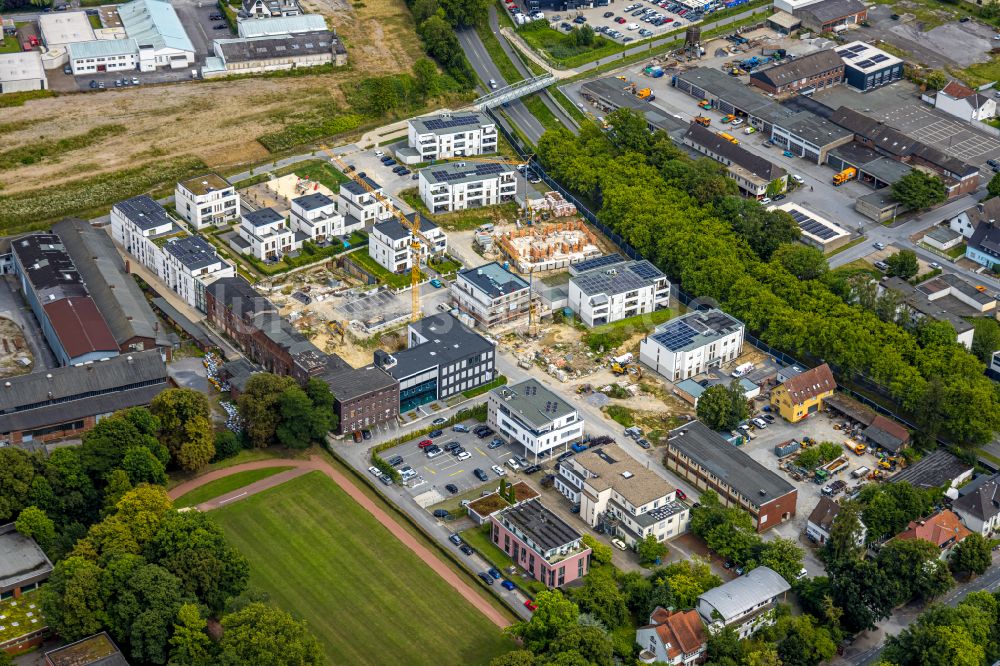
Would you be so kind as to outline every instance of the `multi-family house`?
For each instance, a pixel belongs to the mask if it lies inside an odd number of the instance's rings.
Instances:
[[[534,379],[529,379],[514,385],[499,387],[490,391],[488,401],[488,423],[497,432],[505,437],[513,447],[523,446],[526,452],[533,454],[536,458],[557,449],[566,450],[569,444],[583,437],[584,422],[578,410]]]
[[[674,666],[691,666],[704,660],[707,646],[707,638],[701,618],[696,611],[668,610],[658,606],[651,614],[647,625],[639,627],[636,632],[636,642],[642,649],[639,655],[639,660],[648,664],[656,663]]]
[[[569,280],[568,305],[587,326],[593,327],[666,308],[669,304],[670,284],[665,275],[647,260],[625,261],[573,274]]]
[[[162,247],[163,253],[162,270],[159,277],[189,305],[201,311],[206,311],[205,288],[217,279],[235,276],[235,268],[219,256],[211,244],[197,236],[182,236],[167,240]]]
[[[721,310],[714,309],[705,311],[695,311],[672,319],[659,326],[641,341],[639,360],[669,381],[678,382],[734,360],[741,354],[744,337],[744,324]]]
[[[404,157],[412,153],[412,163],[427,162],[448,158],[495,153],[497,149],[498,135],[495,122],[484,112],[471,111],[467,112],[447,113],[415,118],[408,120],[408,142],[409,152],[405,150],[399,154]]]
[[[529,572],[533,578],[550,588],[561,587],[588,574],[591,549],[581,542],[583,535],[545,507],[538,498],[513,505],[490,516],[492,543],[508,555],[515,563]]]
[[[300,249],[306,235],[291,228],[284,217],[271,208],[262,208],[257,210],[242,212],[239,230],[239,237],[242,241],[241,245],[242,251],[262,260],[276,260],[288,253]]]
[[[832,395],[837,387],[836,382],[828,365],[825,363],[790,378],[771,391],[771,405],[786,421],[794,423],[822,409],[823,400]]]
[[[294,231],[304,235],[306,239],[314,243],[321,243],[333,237],[343,236],[361,228],[360,222],[353,228],[347,229],[344,216],[337,212],[337,206],[334,200],[322,193],[312,193],[292,199],[289,220]]]
[[[208,227],[223,226],[233,223],[240,216],[240,196],[232,185],[215,173],[205,175],[178,182],[175,189],[175,209],[178,215],[198,230]]]
[[[477,162],[453,162],[421,169],[419,173],[419,194],[430,213],[441,213],[494,205],[514,200],[517,192],[516,178],[517,172],[514,167],[506,164]]]
[[[689,506],[677,498],[677,489],[660,476],[637,461],[617,445],[609,445],[579,453],[559,463],[554,485],[567,498],[580,505],[579,517],[591,527],[603,526],[606,532],[622,539],[632,546],[651,535],[661,542],[678,536],[686,531],[689,517]]]
[[[492,262],[476,268],[469,268],[459,272],[450,287],[450,294],[455,305],[460,311],[470,316],[481,326],[486,329],[519,323],[527,320],[533,300],[538,305],[540,298],[532,293],[529,283],[496,262]]]
[[[345,225],[353,229],[359,228],[371,229],[376,222],[390,218],[392,214],[383,201],[379,200],[376,196],[384,197],[383,187],[366,175],[363,180],[365,185],[353,180],[341,184],[339,193],[338,212],[345,217]]]
[[[766,566],[759,566],[745,574],[707,591],[700,595],[697,600],[697,611],[710,630],[719,630],[723,627],[733,627],[740,639],[748,638],[761,628],[774,623],[774,615],[771,611],[790,588],[789,583],[780,575]]]
[[[414,234],[411,226],[405,226],[394,217],[375,224],[369,236],[368,253],[378,263],[392,272],[401,273],[408,271],[413,265]],[[419,246],[418,264],[429,256],[443,254],[447,249],[447,237],[437,225],[418,213],[412,213],[406,216],[412,226],[419,221],[419,235],[417,239]]]

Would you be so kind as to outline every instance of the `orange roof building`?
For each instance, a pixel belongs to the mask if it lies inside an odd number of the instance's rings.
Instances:
[[[950,510],[945,509],[927,518],[910,522],[906,530],[897,535],[895,539],[923,539],[936,545],[942,552],[942,557],[972,532],[963,525],[957,515]]]
[[[823,400],[833,395],[837,385],[829,366],[825,363],[819,366],[792,377],[774,389],[771,394],[771,405],[787,421],[794,423],[821,409]]]
[[[706,634],[699,614],[695,610],[681,611],[670,611],[658,606],[650,616],[648,625],[637,628],[636,641],[642,648],[639,659],[645,663],[661,662],[676,666],[692,664],[704,657],[706,646]]]

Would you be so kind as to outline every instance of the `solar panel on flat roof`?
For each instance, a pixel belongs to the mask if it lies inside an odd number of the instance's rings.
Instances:
[[[876,63],[871,60],[867,59],[853,64],[860,68],[866,68],[871,66]]]
[[[797,223],[810,218],[801,212],[797,210],[791,210],[787,212],[793,217],[793,218]]]
[[[848,50],[854,53],[860,53],[864,51],[869,47],[865,44],[857,44],[852,46]]]
[[[689,344],[699,334],[696,330],[683,321],[677,321],[669,324],[660,332],[653,336],[653,340],[670,350],[675,351]]]
[[[841,54],[840,54],[842,58],[851,59],[857,58],[858,54],[850,52],[845,52]]]
[[[615,254],[605,255],[574,264],[574,269],[579,273],[583,273],[598,268],[622,262],[623,258],[620,254],[614,253]]]
[[[425,126],[429,129],[436,130],[475,124],[478,125],[479,121],[476,116],[462,116],[445,119],[437,118],[425,121]]]
[[[828,240],[838,235],[834,231],[825,225],[809,218],[798,226],[805,232],[824,240]]]
[[[648,262],[642,262],[636,264],[631,267],[632,272],[641,278],[646,279],[651,279],[659,276],[662,273]]]
[[[877,54],[870,57],[870,59],[875,63],[883,62],[889,60],[889,58],[882,54]]]

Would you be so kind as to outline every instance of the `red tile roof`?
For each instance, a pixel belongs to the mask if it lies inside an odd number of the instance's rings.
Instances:
[[[106,322],[90,296],[59,299],[42,306],[68,356],[74,358],[93,352],[105,351],[117,353],[119,348]]]
[[[817,367],[809,370],[787,380],[782,386],[786,388],[794,404],[800,404],[819,395],[835,390],[837,385],[828,365],[825,363]]]
[[[951,511],[946,509],[926,519],[917,521],[910,521],[907,530],[898,535],[896,539],[923,539],[935,544],[941,549],[952,541],[956,544],[961,541],[972,533],[960,521],[957,515]]]
[[[956,81],[951,81],[943,88],[941,92],[956,99],[964,99],[975,94],[975,91],[967,87]]]
[[[668,656],[673,659],[681,654],[692,654],[702,648],[706,642],[706,637],[701,619],[696,611],[669,611],[658,606],[650,616],[650,624],[656,627],[656,632],[660,639],[665,645],[669,645]]]

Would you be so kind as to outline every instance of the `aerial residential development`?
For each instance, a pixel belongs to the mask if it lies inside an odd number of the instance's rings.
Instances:
[[[997,666],[1000,604],[1000,21],[994,4],[921,0],[872,5],[856,0],[534,0],[474,1],[130,0],[117,5],[63,0],[5,0],[0,6],[0,664],[62,666],[183,665],[688,666]]]

